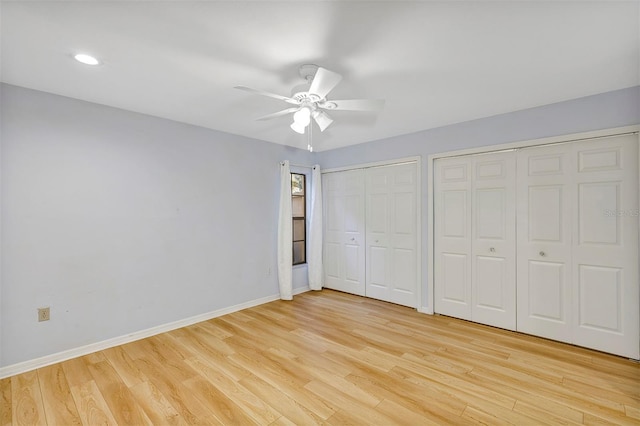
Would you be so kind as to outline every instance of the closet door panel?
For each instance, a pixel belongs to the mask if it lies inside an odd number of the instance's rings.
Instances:
[[[441,253],[437,269],[439,279],[436,292],[438,300],[436,312],[464,319],[471,319],[470,304],[470,290],[467,284],[470,280],[469,256],[465,254],[447,253]]]
[[[573,265],[575,310],[573,320],[575,329],[573,343],[633,358],[639,358],[639,337],[638,230],[638,136],[628,135],[575,143],[573,154],[577,161],[576,183],[577,187],[575,202],[578,208],[574,217]]]
[[[566,282],[566,266],[564,263],[544,262],[533,260],[528,261],[528,279],[530,283],[535,283],[524,296],[528,299],[527,304],[530,317],[545,322],[554,322],[561,323],[565,322],[568,315],[566,311],[569,302],[566,298],[566,290],[571,284]]]
[[[416,307],[417,279],[416,271],[417,265],[417,208],[416,204],[417,172],[416,163],[403,164],[371,168],[366,170],[367,222],[367,262],[366,295],[370,297],[412,307]]]
[[[324,207],[325,226],[324,237],[325,287],[360,295],[365,295],[365,260],[364,245],[365,241],[364,190],[364,170],[351,170],[343,172],[329,173],[323,175]]]
[[[345,262],[344,267],[344,279],[348,285],[352,285],[354,291],[361,285],[362,275],[360,268],[361,254],[361,249],[357,244],[349,243],[344,243],[344,258]]]
[[[571,287],[570,276],[570,257],[569,241],[562,240],[570,237],[566,214],[563,210],[568,203],[564,197],[565,185],[536,185],[528,187],[528,224],[520,224],[527,227],[529,244],[518,248],[524,250],[521,254],[524,259],[526,272],[526,286],[521,286],[527,293],[519,294],[527,309],[529,318],[520,320],[524,323],[519,327],[520,331],[527,331],[526,326],[535,327],[543,327],[550,322],[556,325],[567,324],[569,317]],[[568,329],[567,335],[558,334],[556,338],[569,339]],[[532,329],[527,332],[535,333]]]
[[[515,258],[516,237],[515,232],[515,152],[503,152],[473,156],[472,206],[471,210],[472,218],[472,319],[477,322],[508,329],[516,330],[516,306],[515,283],[516,279]]]
[[[513,285],[513,282],[509,283],[506,279],[507,271],[506,259],[502,258],[483,256],[475,256],[475,269],[476,279],[475,298],[474,306],[478,309],[486,308],[492,310],[505,311],[505,293],[507,285]]]
[[[442,213],[447,215],[444,217],[439,217],[437,220],[442,227],[439,231],[440,236],[444,238],[456,239],[458,240],[450,240],[451,243],[460,242],[469,238],[468,213],[470,208],[470,192],[467,188],[459,189],[445,189],[441,190],[439,200]]]
[[[381,169],[368,169],[365,173],[366,197],[367,201],[366,210],[367,219],[366,224],[366,296],[386,301],[391,278],[390,272],[391,264],[388,244],[390,235],[389,223],[390,193],[389,187],[390,176]]]
[[[434,267],[434,311],[438,313],[468,320],[472,320],[471,283],[472,274],[471,257],[471,177],[472,161],[470,157],[438,158],[434,163],[434,242],[435,246]]]
[[[528,198],[527,202],[529,208],[528,215],[529,220],[528,227],[529,242],[543,244],[548,242],[561,244],[564,233],[563,228],[565,224],[563,221],[563,184],[557,185],[542,185],[530,186],[528,189]]]
[[[324,265],[325,281],[325,286],[331,288],[329,282],[341,279],[340,278],[340,267],[341,263],[340,254],[340,244],[328,242],[324,244],[324,257],[323,261]]]
[[[418,288],[417,273],[419,259],[417,251],[418,235],[418,204],[417,182],[419,178],[417,165],[415,162],[391,167],[392,171],[391,199],[389,224],[391,239],[388,246],[391,252],[391,262],[393,273],[393,278],[390,288],[390,297],[388,301],[406,306],[418,307],[417,292]]]
[[[414,302],[418,284],[417,279],[417,265],[418,259],[416,251],[417,245],[417,230],[416,181],[417,177],[415,169],[406,168],[396,173],[396,189],[393,195],[393,206],[394,210],[393,219],[394,237],[393,260],[395,280],[395,292],[401,295],[401,298],[406,299],[410,296]],[[411,173],[412,180],[406,180],[406,173]],[[405,189],[405,185],[411,189]]]
[[[517,330],[527,333],[562,341],[571,341],[572,303],[571,233],[572,191],[571,181],[572,177],[571,156],[568,151],[568,145],[546,146],[522,149],[517,154]]]
[[[587,327],[593,331],[609,334],[610,333],[623,334],[622,319],[624,314],[623,299],[623,269],[592,265],[578,265],[578,281],[579,308],[578,313],[579,327]]]
[[[474,205],[476,232],[476,239],[487,241],[506,241],[506,233],[507,197],[509,196],[507,188],[497,188],[476,188],[474,193],[475,197],[475,207]],[[514,207],[513,201],[510,207]]]
[[[323,175],[324,209],[324,250],[325,286],[331,288],[338,282],[343,280],[341,270],[344,263],[343,256],[342,234],[343,230],[344,216],[343,197],[341,196],[340,189],[341,180],[339,176],[335,174]]]
[[[393,259],[395,279],[395,291],[403,295],[415,295],[417,283],[416,268],[416,254],[414,249],[395,248],[393,251]],[[414,306],[415,303],[415,297],[402,304],[407,305],[412,299],[414,302],[410,306]]]

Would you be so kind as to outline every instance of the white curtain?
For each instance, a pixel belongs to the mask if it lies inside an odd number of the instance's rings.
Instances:
[[[320,165],[315,165],[312,170],[311,209],[309,228],[309,233],[307,255],[309,287],[313,290],[321,290],[323,283],[323,271],[322,248],[323,243],[322,236],[322,214],[323,210],[322,201],[321,176]]]
[[[292,210],[291,187],[291,178],[289,161],[284,160],[280,167],[280,197],[279,208],[278,231],[278,246],[277,253],[278,273],[280,296],[281,300],[292,300],[292,264],[293,260],[292,233]]]

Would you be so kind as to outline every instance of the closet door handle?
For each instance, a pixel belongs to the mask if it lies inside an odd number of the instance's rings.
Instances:
[[[545,257],[546,255],[547,254],[543,251],[540,251],[539,254],[541,257]]]
[[[489,250],[491,253],[495,253],[496,251],[497,250],[493,247],[489,248]]]

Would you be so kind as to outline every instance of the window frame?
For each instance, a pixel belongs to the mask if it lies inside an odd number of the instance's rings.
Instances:
[[[304,211],[302,216],[296,216],[292,208],[292,266],[307,265],[307,176],[305,173],[295,172],[291,171],[291,200],[293,206],[294,198],[301,198]],[[294,195],[293,190],[293,179],[294,175],[302,177],[303,192],[300,196],[299,194]],[[295,243],[299,243],[302,242],[304,247],[303,260],[300,262],[295,263],[295,251],[294,247]],[[295,239],[295,233],[294,231],[296,222],[300,222],[301,220],[303,223],[303,239]]]

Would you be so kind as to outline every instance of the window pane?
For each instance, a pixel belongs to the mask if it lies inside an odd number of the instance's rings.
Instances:
[[[299,264],[304,263],[306,262],[305,255],[305,243],[306,242],[303,241],[299,242],[294,242],[293,245],[293,264]]]
[[[305,198],[303,197],[292,197],[292,216],[295,217],[304,217],[305,215]]]
[[[306,220],[305,216],[306,212],[305,187],[306,179],[304,174],[296,173],[291,173],[292,212],[293,244],[293,264],[297,265],[306,263]]]
[[[304,241],[305,237],[305,223],[304,219],[294,219],[293,222],[293,241]]]
[[[305,184],[304,186],[305,176],[302,174],[295,174],[291,173],[292,181],[292,195],[304,195],[305,193]]]

